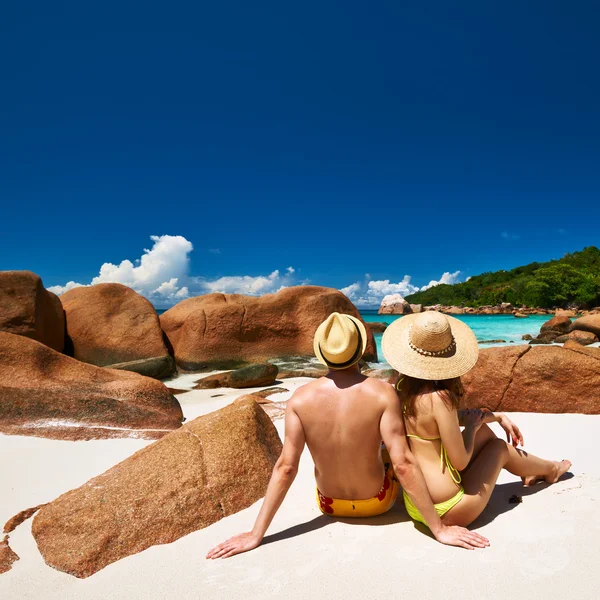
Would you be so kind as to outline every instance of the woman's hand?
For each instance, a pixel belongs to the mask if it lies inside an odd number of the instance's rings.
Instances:
[[[496,413],[497,421],[506,433],[507,437],[507,442],[512,444],[515,448],[520,445],[522,446],[524,442],[522,434],[520,430],[515,423],[510,420],[505,414],[501,413]]]
[[[226,558],[231,556],[251,550],[257,547],[262,542],[262,538],[250,532],[237,535],[220,544],[209,551],[205,558],[209,559]]]
[[[462,421],[465,428],[473,430],[473,432],[477,432],[480,428],[483,425],[486,413],[484,411],[477,409],[466,409],[462,411]]]

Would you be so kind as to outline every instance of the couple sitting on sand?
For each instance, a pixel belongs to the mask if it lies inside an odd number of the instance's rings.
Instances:
[[[524,441],[518,428],[504,413],[457,409],[463,392],[460,378],[475,365],[478,355],[478,344],[473,332],[460,320],[435,312],[425,312],[396,319],[387,329],[381,343],[388,363],[401,373],[395,388],[385,382],[362,375],[358,363],[367,346],[367,333],[362,322],[349,315],[334,313],[317,329],[314,342],[315,355],[330,369],[326,376],[300,387],[286,404],[284,449],[275,466],[262,507],[252,531],[235,536],[211,550],[206,558],[224,558],[258,547],[295,477],[301,454],[306,443],[314,460],[318,506],[323,513],[335,517],[366,517],[384,513],[392,507],[402,486],[404,503],[411,518],[427,525],[439,542],[471,549],[489,546],[487,538],[465,528],[479,516],[487,504],[502,467],[522,478],[526,486],[541,478],[552,484],[570,468],[570,462],[544,460],[516,448]],[[498,438],[488,426],[489,422],[497,422],[506,431],[508,442]]]

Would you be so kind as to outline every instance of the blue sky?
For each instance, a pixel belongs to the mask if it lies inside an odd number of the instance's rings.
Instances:
[[[216,290],[260,293],[303,282],[349,289],[352,299],[374,302],[384,293],[411,290],[439,280],[461,280],[477,273],[553,258],[599,242],[600,210],[600,5],[595,2],[434,2],[423,3],[381,2],[371,6],[362,2],[221,2],[29,3],[4,7],[0,27],[3,90],[0,96],[0,269],[29,269],[41,275],[46,286],[114,280],[130,284],[164,307],[190,294]]]

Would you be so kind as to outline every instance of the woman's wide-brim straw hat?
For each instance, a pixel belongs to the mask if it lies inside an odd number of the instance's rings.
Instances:
[[[365,326],[360,320],[350,315],[334,312],[317,328],[314,338],[314,352],[319,361],[331,369],[336,370],[344,369],[352,366],[360,360],[366,349],[368,338]]]
[[[435,311],[428,311],[421,313],[403,316],[395,321],[385,330],[382,341],[382,349],[387,362],[403,375],[428,380],[439,380],[450,379],[464,375],[474,366],[477,361],[479,350],[477,339],[471,329],[462,321]]]

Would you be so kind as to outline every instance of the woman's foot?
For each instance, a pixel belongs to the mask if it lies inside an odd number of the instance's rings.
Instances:
[[[532,476],[522,477],[523,485],[527,487],[535,484],[539,482],[556,483],[560,477],[568,471],[572,464],[569,460],[564,460],[560,461],[553,461],[553,468],[550,474],[542,476]]]

